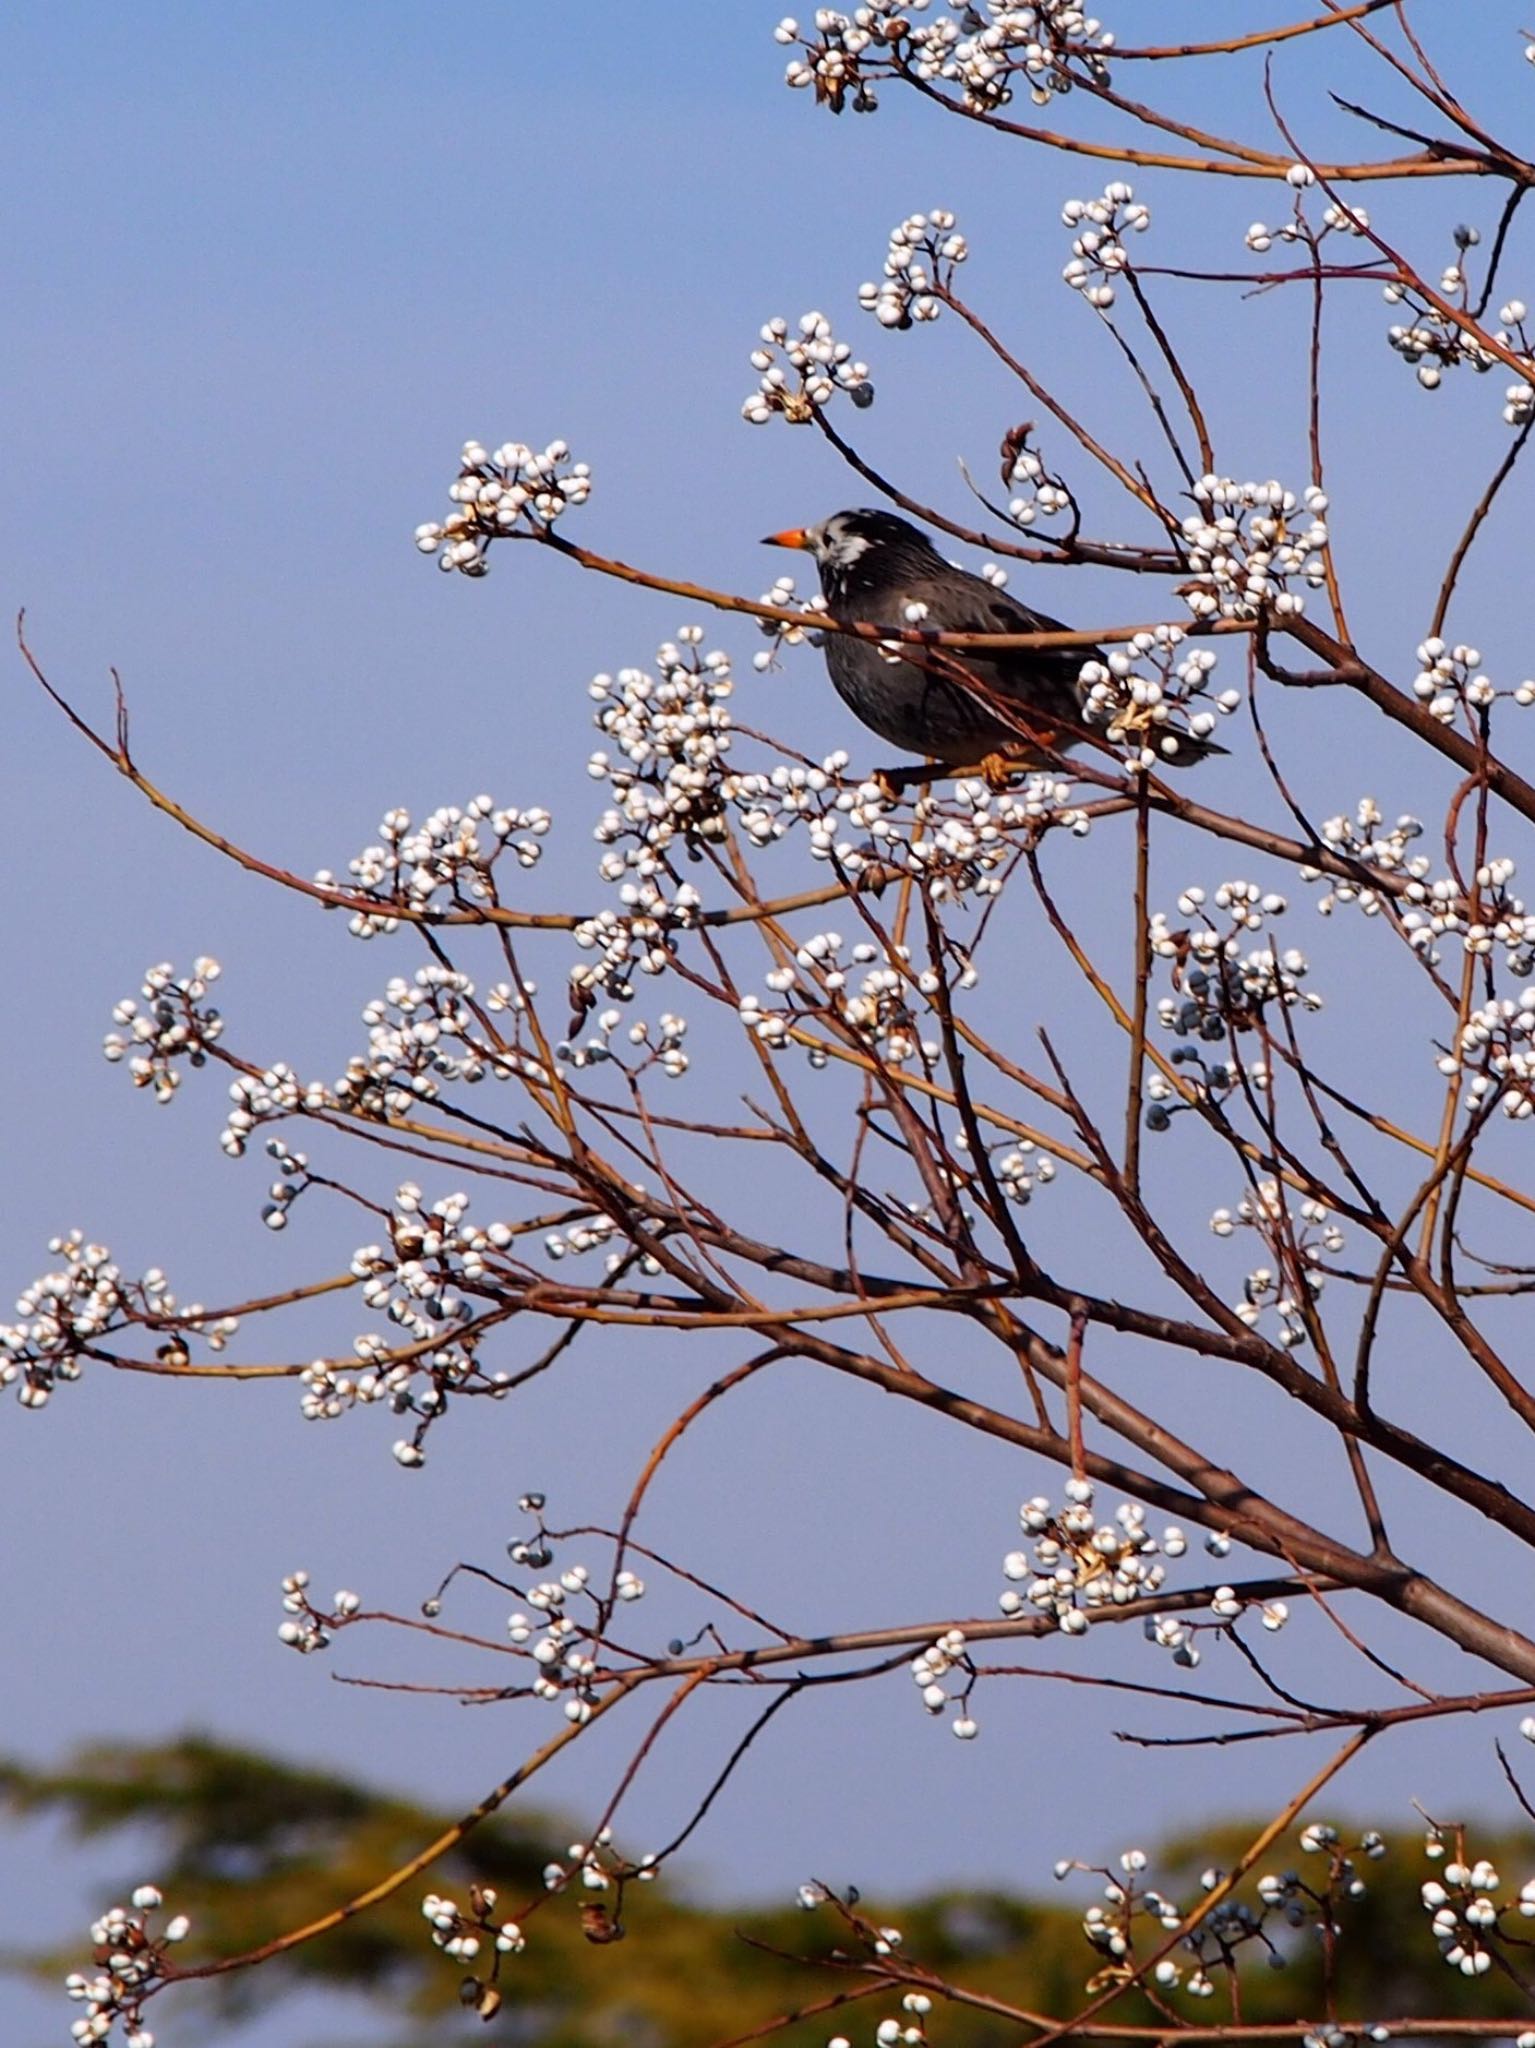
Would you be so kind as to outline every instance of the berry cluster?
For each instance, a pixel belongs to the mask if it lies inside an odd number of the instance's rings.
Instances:
[[[459,509],[439,522],[426,522],[415,528],[415,544],[422,553],[436,556],[439,568],[475,577],[487,574],[489,541],[520,531],[535,536],[547,533],[567,510],[585,504],[591,492],[591,471],[586,463],[571,463],[569,445],[558,439],[539,452],[520,442],[507,442],[489,454],[479,441],[469,440],[461,451],[459,475],[448,493]]]

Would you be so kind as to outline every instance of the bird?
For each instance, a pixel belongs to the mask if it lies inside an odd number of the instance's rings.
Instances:
[[[1053,649],[889,649],[846,634],[828,633],[823,646],[831,681],[849,710],[877,736],[954,774],[978,772],[997,787],[1022,770],[1057,762],[1059,754],[1089,738],[1079,673],[1086,662],[1105,658],[1091,645]],[[811,526],[766,535],[763,543],[813,553],[828,609],[834,618],[906,630],[1008,634],[1069,630],[945,559],[917,526],[883,509],[848,509]],[[1176,766],[1225,750],[1169,724],[1156,732],[1156,752]],[[983,692],[1004,706],[1000,716],[985,707]],[[884,778],[910,780],[909,773],[896,769]],[[966,689],[962,676],[974,678],[981,691]]]

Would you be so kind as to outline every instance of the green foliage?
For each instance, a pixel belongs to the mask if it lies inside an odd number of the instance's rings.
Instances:
[[[397,2048],[427,2038],[535,2041],[545,2048],[705,2048],[860,1983],[825,1960],[838,1945],[858,1946],[831,1910],[731,1910],[677,1898],[675,1882],[630,1888],[623,1903],[624,1940],[598,1945],[582,1936],[579,1899],[546,1894],[540,1872],[569,1834],[547,1815],[495,1815],[430,1871],[375,1908],[261,1967],[167,1994],[167,2003],[202,1995],[224,2019],[237,2018],[259,1983],[264,2001],[304,1987],[360,1995],[383,2009]],[[55,1816],[82,1838],[131,1831],[150,1846],[122,1886],[153,1879],[172,1910],[191,1913],[195,1930],[178,1958],[187,1964],[248,1950],[362,1892],[444,1830],[446,1817],[338,1776],[190,1736],[159,1747],[92,1746],[54,1772],[0,1763],[0,1796],[16,1816]],[[860,1901],[860,1916],[902,1929],[904,1954],[953,1983],[1036,2013],[1070,2014],[1102,1960],[1082,1939],[1080,1911],[1101,1896],[1102,1880],[1080,1874],[1046,1901],[956,1891],[905,1901]],[[1365,2019],[1414,2013],[1520,2015],[1529,2003],[1515,1985],[1498,1977],[1468,1983],[1439,1961],[1417,1891],[1429,1866],[1418,1834],[1393,1840],[1384,1859],[1359,1865],[1369,1889],[1341,1910],[1338,2011]],[[488,2028],[458,2014],[459,1968],[432,1947],[419,1903],[429,1888],[466,1901],[474,1881],[497,1889],[497,1915],[525,1922],[529,1946],[502,1967],[503,2008]],[[1250,2021],[1320,2013],[1324,1996],[1322,1943],[1309,1930],[1287,1943],[1288,1967],[1271,1970],[1255,1943],[1243,1958],[1241,2015]],[[1235,1861],[1254,1832],[1233,1823],[1154,1855],[1146,1878],[1190,1905],[1208,1864]],[[838,2028],[864,2038],[897,2001],[887,1990],[844,2016],[814,2015],[775,2036],[793,2048],[818,2048]],[[951,2005],[938,2029],[946,2048],[999,2048],[1017,2038],[1017,2023]],[[1476,1836],[1471,1852],[1497,1862],[1510,1889],[1535,1865],[1535,1840]],[[47,1976],[82,1964],[83,1940],[11,1964]],[[1319,1884],[1328,1861],[1285,1844],[1259,1869],[1294,1867]],[[1172,1999],[1197,2022],[1229,2017],[1226,1987],[1208,2000]],[[1122,2021],[1157,2024],[1151,2005],[1130,1995],[1114,2011]]]

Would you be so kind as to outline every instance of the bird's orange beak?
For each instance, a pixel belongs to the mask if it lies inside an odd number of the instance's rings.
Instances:
[[[804,550],[811,549],[814,544],[808,530],[802,529],[789,529],[764,537],[762,544]]]

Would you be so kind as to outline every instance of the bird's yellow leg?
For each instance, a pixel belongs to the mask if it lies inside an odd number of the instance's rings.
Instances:
[[[948,766],[946,773],[956,779],[980,777],[991,790],[1001,792],[1015,778],[1038,764],[1038,755],[1025,747],[995,749],[972,764]]]

